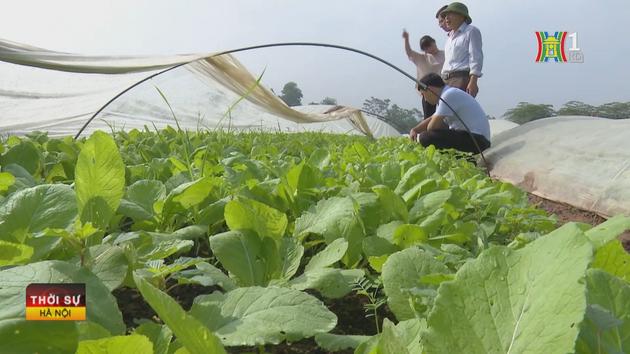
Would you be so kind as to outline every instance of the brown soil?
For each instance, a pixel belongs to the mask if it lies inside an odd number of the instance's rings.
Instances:
[[[321,298],[317,293],[309,292],[324,302],[325,306],[339,317],[337,325],[331,332],[337,334],[368,335],[370,336],[376,334],[374,317],[366,318],[363,305],[367,302],[366,298],[352,293],[341,299],[330,300]],[[139,320],[151,320],[161,323],[156,314],[144,300],[137,289],[123,287],[112,291],[123,314],[123,319],[129,333],[140,324]],[[329,352],[318,347],[313,338],[291,343],[284,342],[278,345],[270,345],[264,346],[265,353],[280,354],[328,354]],[[212,293],[218,288],[193,285],[182,285],[173,288],[169,293],[180,305],[185,311],[189,310],[195,297],[199,295]],[[228,352],[234,354],[259,353],[259,348],[251,347],[229,347]],[[395,318],[385,304],[379,310],[379,326],[382,326],[383,318],[388,317],[391,321]],[[339,354],[352,354],[354,350],[336,351]],[[173,285],[169,282],[168,286]]]
[[[603,222],[607,220],[606,219],[595,213],[582,210],[569,205],[549,200],[530,194],[529,195],[529,202],[546,211],[551,214],[554,214],[558,218],[559,226],[568,222],[580,222],[589,224],[594,226]],[[627,251],[630,252],[630,232],[624,232],[619,238]]]

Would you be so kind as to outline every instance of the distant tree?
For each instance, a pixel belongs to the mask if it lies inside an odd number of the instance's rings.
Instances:
[[[596,114],[597,108],[591,105],[578,101],[569,101],[562,106],[557,112],[557,115],[568,115],[589,116],[594,116],[598,114]]]
[[[538,119],[556,116],[556,112],[554,110],[552,105],[546,104],[534,104],[526,102],[520,102],[516,107],[509,110],[503,115],[506,119],[519,124],[523,124]]]
[[[321,100],[320,104],[325,105],[336,105],[338,104],[336,99],[331,97],[328,97],[328,96]]]
[[[279,97],[289,106],[297,106],[302,105],[301,100],[303,96],[302,92],[299,88],[295,82],[287,82],[284,86]]]
[[[411,128],[415,126],[422,117],[422,113],[417,109],[407,109],[399,107],[397,104],[392,104],[390,99],[382,99],[371,97],[370,99],[366,99],[363,104],[363,110],[373,114],[391,125],[401,133],[407,133]]]
[[[593,114],[604,118],[617,119],[626,119],[630,118],[630,102],[610,102],[597,107],[595,111],[597,114]]]

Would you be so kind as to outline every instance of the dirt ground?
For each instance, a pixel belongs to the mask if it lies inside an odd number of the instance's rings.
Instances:
[[[552,201],[530,194],[529,195],[530,204],[531,203],[535,205],[551,214],[555,214],[558,218],[560,225],[571,221],[587,223],[593,225],[599,224],[605,221],[606,219],[598,215],[598,214],[582,210],[569,205]],[[618,237],[626,249],[630,254],[630,232],[626,232]]]

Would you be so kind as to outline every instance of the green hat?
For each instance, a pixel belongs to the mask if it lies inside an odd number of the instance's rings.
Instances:
[[[465,22],[469,25],[472,21],[471,17],[469,16],[467,7],[463,3],[457,2],[453,2],[447,6],[447,8],[440,12],[444,13],[453,12],[461,15],[465,17]]]

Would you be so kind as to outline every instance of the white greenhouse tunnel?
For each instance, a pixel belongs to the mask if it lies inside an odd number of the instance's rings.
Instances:
[[[361,134],[376,137],[400,136],[396,129],[376,117],[362,113],[356,108],[320,105],[289,107],[270,91],[257,84],[256,78],[232,56],[228,55],[207,59],[208,53],[163,57],[96,57],[54,52],[21,44],[0,40],[0,131],[3,135],[27,133],[36,130],[47,131],[50,136],[75,135],[88,120],[115,95],[142,79],[178,64],[184,65],[160,75],[139,85],[112,102],[84,131],[83,136],[95,130],[160,128],[177,123],[188,129],[225,129],[293,132],[300,131],[315,131],[345,134]],[[555,117],[534,121],[520,126],[506,120],[490,120],[493,146],[485,152],[493,177],[510,182],[533,194],[607,216],[622,214],[630,215],[630,120],[614,120],[590,117]]]

